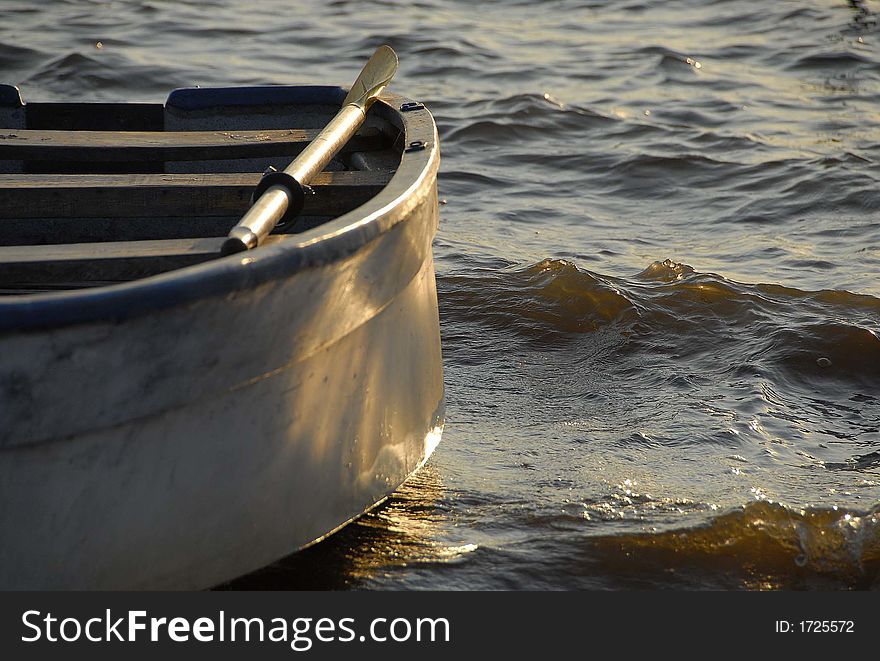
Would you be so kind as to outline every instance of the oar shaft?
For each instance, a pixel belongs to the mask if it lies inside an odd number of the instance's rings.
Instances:
[[[365,113],[361,108],[353,104],[349,104],[342,108],[319,134],[284,171],[302,184],[306,184],[322,171],[333,157],[348,141],[355,134],[365,118]]]
[[[313,177],[321,172],[334,156],[349,140],[356,132],[365,119],[365,112],[359,105],[349,104],[342,108],[319,134],[297,157],[283,172],[294,179],[294,183],[304,190]],[[230,232],[223,248],[223,253],[232,253],[257,247],[273,230],[285,215],[291,202],[288,190],[282,186],[271,186],[256,199],[253,205]]]
[[[289,204],[289,195],[285,188],[278,186],[272,186],[263,193],[250,208],[235,227],[229,232],[228,238],[223,247],[223,253],[232,253],[255,248],[269,235],[285,214]]]

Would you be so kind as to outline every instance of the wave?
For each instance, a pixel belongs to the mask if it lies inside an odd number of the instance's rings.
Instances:
[[[580,335],[611,327],[626,338],[626,352],[656,352],[660,346],[673,357],[686,355],[711,361],[723,356],[733,375],[743,364],[758,371],[782,372],[797,380],[848,380],[865,384],[880,384],[880,298],[838,290],[804,291],[773,284],[744,284],[714,274],[698,272],[688,265],[669,261],[655,262],[631,279],[614,278],[587,271],[566,260],[548,259],[528,266],[477,270],[444,275],[438,281],[442,314],[449,320],[479,324],[540,344],[562,345]]]
[[[165,94],[174,87],[188,84],[180,76],[152,63],[142,64],[131,61],[128,57],[118,51],[97,56],[91,56],[78,52],[72,52],[57,58],[43,65],[26,79],[22,85],[25,98],[30,97],[28,90],[29,86],[52,91],[67,91],[74,86],[79,93],[88,91],[102,95],[108,90],[128,89],[140,98],[149,92]]]
[[[635,305],[611,284],[600,277],[579,269],[569,261],[548,259],[524,268],[503,270],[483,269],[470,274],[446,275],[438,279],[443,313],[462,321],[466,320],[539,338],[547,334],[551,336],[589,332],[629,314],[635,314]]]
[[[458,111],[468,117],[465,122],[445,133],[444,139],[451,142],[460,143],[478,142],[483,143],[537,142],[542,143],[553,137],[571,137],[572,132],[587,130],[616,123],[618,120],[579,106],[568,105],[547,93],[537,94],[520,94],[483,101],[462,104]]]
[[[876,588],[880,583],[880,508],[862,512],[840,508],[814,508],[796,509],[765,501],[756,501],[713,518],[705,524],[689,528],[675,528],[661,532],[620,534],[592,537],[588,543],[589,552],[596,556],[606,570],[640,573],[650,571],[678,574],[685,582],[688,574],[703,570],[713,574],[718,587],[772,588],[825,587]]]
[[[806,70],[829,71],[859,69],[866,69],[874,71],[880,70],[880,63],[864,55],[848,51],[836,51],[810,54],[799,58],[789,65],[790,70]]]
[[[20,68],[26,68],[32,66],[46,55],[34,49],[26,47],[3,42],[0,42],[0,69],[7,71]]]

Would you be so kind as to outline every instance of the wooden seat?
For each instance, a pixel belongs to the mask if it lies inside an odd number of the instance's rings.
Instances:
[[[0,246],[0,294],[25,293],[61,289],[73,289],[127,281],[149,276],[218,258],[224,238],[205,238],[103,242],[99,243],[10,246]],[[284,235],[272,235],[266,239],[267,246],[284,239]]]
[[[319,133],[317,129],[254,130],[238,131],[70,131],[16,129],[11,131],[0,131],[0,160],[55,161],[139,162],[144,161],[174,161],[251,158],[278,156],[296,156]],[[340,153],[381,149],[386,140],[377,129],[364,128],[350,140]]]
[[[7,219],[38,219],[46,217],[113,217],[168,216],[241,215],[249,208],[251,193],[262,175],[251,173],[212,173],[208,174],[124,174],[120,175],[68,174],[0,174],[0,224]],[[359,206],[377,194],[390,180],[392,171],[384,170],[326,172],[319,174],[311,187],[314,194],[307,196],[303,211],[305,215],[338,215]]]

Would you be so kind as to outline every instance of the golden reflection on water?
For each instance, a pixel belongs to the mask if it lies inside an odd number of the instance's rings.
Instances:
[[[439,531],[447,516],[443,504],[444,486],[440,473],[429,463],[418,471],[386,501],[322,542],[222,587],[228,589],[346,589],[371,587],[372,582],[397,569],[418,564],[448,563],[454,562],[479,548],[476,544],[449,545],[440,540]]]
[[[364,516],[350,527],[357,537],[346,553],[349,560],[348,572],[349,580],[356,585],[367,585],[373,580],[392,570],[417,564],[452,563],[477,549],[478,545],[470,543],[450,545],[441,540],[440,529],[447,516],[443,505],[444,487],[440,473],[429,464],[418,472],[382,506]]]

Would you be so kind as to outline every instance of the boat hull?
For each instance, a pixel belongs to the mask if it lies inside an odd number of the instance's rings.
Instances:
[[[438,441],[443,422],[444,397],[436,290],[431,244],[438,225],[435,157],[415,184],[387,194],[396,201],[379,209],[358,240],[325,250],[318,240],[301,244],[285,266],[284,247],[226,259],[221,271],[235,270],[234,287],[218,286],[209,266],[196,268],[192,286],[208,283],[205,295],[174,294],[175,274],[160,276],[144,307],[109,306],[95,293],[94,306],[119,311],[103,319],[40,322],[35,313],[26,328],[0,328],[0,531],[0,587],[7,589],[203,589],[255,570],[320,539],[385,498],[426,460]],[[77,315],[66,308],[49,316]]]

